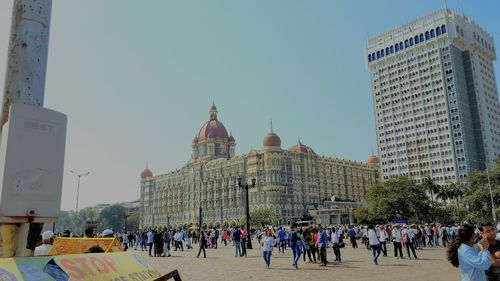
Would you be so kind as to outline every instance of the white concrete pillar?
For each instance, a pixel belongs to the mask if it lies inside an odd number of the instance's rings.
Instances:
[[[0,124],[2,125],[8,120],[9,108],[10,104],[20,103],[37,106],[43,106],[47,63],[49,37],[52,0],[14,0],[10,38],[8,50],[8,57],[1,120]]]

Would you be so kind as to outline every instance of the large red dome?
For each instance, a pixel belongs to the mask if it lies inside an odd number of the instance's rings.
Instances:
[[[266,147],[281,147],[281,141],[278,135],[277,136],[274,132],[270,132],[264,139],[263,142],[263,146]]]
[[[370,164],[378,164],[379,162],[379,160],[377,156],[375,155],[371,155],[368,159],[367,163]]]
[[[154,177],[153,176],[153,173],[147,168],[141,173],[141,179],[150,178]]]
[[[215,119],[207,122],[203,125],[199,132],[198,137],[198,141],[201,141],[207,139],[224,139],[228,140],[229,137],[227,132],[223,124],[217,120]]]
[[[210,139],[223,139],[228,140],[229,136],[223,124],[217,120],[217,107],[213,104],[210,110],[210,120],[203,125],[198,134],[198,142],[203,140]]]

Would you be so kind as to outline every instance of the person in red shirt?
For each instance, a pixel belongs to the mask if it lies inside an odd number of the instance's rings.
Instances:
[[[246,246],[246,242],[248,237],[248,233],[247,229],[243,226],[240,228],[242,229],[241,240],[241,245],[242,249],[241,256],[247,256]]]
[[[311,249],[313,257],[318,253],[318,257],[317,260],[320,261],[321,261],[321,257],[318,250],[318,230],[316,227],[314,230],[313,239],[314,243],[314,247]]]

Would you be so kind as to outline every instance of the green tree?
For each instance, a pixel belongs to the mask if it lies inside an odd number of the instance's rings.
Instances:
[[[439,192],[440,187],[434,181],[430,176],[426,176],[428,177],[424,177],[421,186],[425,188],[425,190],[429,192],[431,195],[431,201],[434,201],[435,199],[434,195]]]
[[[260,208],[253,210],[250,214],[250,223],[251,227],[263,227],[269,225],[275,225],[277,224],[279,220],[277,216],[276,217],[275,212],[273,209],[265,208]],[[241,217],[238,222],[238,225],[245,225],[246,227],[246,217]]]
[[[385,222],[390,221],[396,218],[413,219],[421,221],[426,219],[429,211],[429,201],[427,196],[422,188],[416,184],[414,180],[407,177],[396,177],[378,184],[369,188],[366,196],[366,200],[368,204],[368,216],[367,220],[375,222]]]
[[[450,195],[450,200],[455,200],[457,215],[457,221],[460,221],[460,208],[459,203],[462,198],[468,189],[463,185],[457,182],[451,182],[448,187],[451,194]]]
[[[478,223],[492,220],[492,213],[491,202],[488,179],[488,174],[484,171],[474,171],[468,175],[467,180],[468,190],[465,194],[463,201],[468,207],[468,219]],[[493,168],[489,169],[490,182],[494,205],[497,206],[500,202],[500,190],[499,186],[500,180],[500,168],[497,161],[496,164]]]
[[[368,218],[369,218],[369,213],[368,208],[359,208],[355,210],[353,214],[355,219],[360,223],[368,223],[370,222]]]
[[[434,222],[435,220],[435,215],[434,217],[435,209],[435,194],[439,192],[440,186],[435,183],[433,179],[429,176],[423,178],[423,182],[421,183],[421,187],[425,188],[423,189],[430,193],[431,197],[431,206],[432,218]]]
[[[107,228],[111,229],[115,232],[120,232],[124,230],[124,225],[125,213],[126,209],[122,206],[116,204],[105,208],[100,212],[99,217],[100,226],[98,227],[102,230]]]
[[[127,217],[127,231],[129,231],[134,232],[139,230],[139,213],[133,213]]]

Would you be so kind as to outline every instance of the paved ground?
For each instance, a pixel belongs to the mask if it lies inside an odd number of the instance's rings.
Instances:
[[[163,273],[178,269],[183,280],[189,281],[232,280],[307,280],[311,278],[318,280],[350,281],[401,280],[437,281],[442,280],[459,280],[458,270],[446,261],[446,248],[428,248],[417,252],[419,260],[397,259],[390,257],[380,257],[378,266],[373,263],[370,252],[365,249],[352,249],[348,243],[342,250],[342,264],[330,262],[327,267],[320,267],[319,264],[305,263],[301,259],[298,270],[292,267],[292,261],[290,249],[284,254],[279,254],[276,247],[273,253],[270,270],[266,269],[259,249],[248,250],[248,257],[234,258],[234,247],[228,246],[217,249],[207,249],[207,258],[195,258],[199,248],[182,251],[172,251],[172,257],[154,258],[148,257],[147,252],[140,252],[150,264]],[[328,248],[328,260],[334,260],[333,250]],[[393,247],[389,246],[389,254],[393,253]]]

